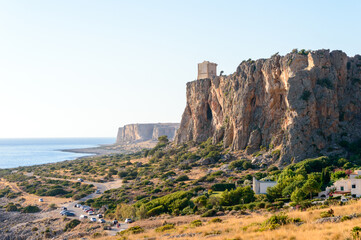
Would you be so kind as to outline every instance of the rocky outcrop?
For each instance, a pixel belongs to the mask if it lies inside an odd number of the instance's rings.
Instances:
[[[224,146],[236,150],[247,149],[248,154],[258,150],[261,146],[281,149],[279,163],[288,163],[323,154],[328,154],[342,148],[337,144],[342,140],[350,142],[361,137],[361,56],[349,57],[341,51],[318,50],[309,52],[298,52],[294,51],[284,56],[275,55],[268,59],[250,60],[242,62],[234,74],[199,80],[187,83],[187,102],[180,127],[175,138],[177,144],[189,141],[203,142],[212,136],[214,144],[223,141]]]
[[[174,137],[176,132],[179,127],[179,123],[157,123],[155,124],[129,124],[119,128],[117,138],[117,143],[134,142],[138,141],[157,140],[159,136],[166,135],[171,141]]]

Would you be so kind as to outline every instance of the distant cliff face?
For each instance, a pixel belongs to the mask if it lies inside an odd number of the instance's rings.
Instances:
[[[176,132],[179,127],[179,123],[158,123],[156,124],[129,124],[119,128],[117,138],[117,143],[132,142],[138,141],[157,140],[159,136],[166,135],[171,141],[174,137]]]
[[[229,147],[233,150],[239,150],[246,149],[249,154],[256,151],[262,146],[281,149],[280,163],[287,163],[322,154],[328,154],[341,149],[338,144],[341,140],[352,141],[361,137],[361,56],[349,57],[341,51],[318,50],[307,53],[290,53],[285,56],[274,55],[269,59],[242,62],[238,67],[236,72],[230,75],[195,81],[187,83],[187,102],[180,127],[175,138],[176,144],[192,140],[198,142],[204,141],[212,136],[214,143],[223,141],[225,147]]]

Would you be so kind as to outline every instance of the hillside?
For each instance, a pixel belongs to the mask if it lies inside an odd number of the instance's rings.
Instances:
[[[219,76],[212,79],[203,79],[187,83],[187,103],[182,118],[180,128],[175,138],[177,144],[191,141],[202,142],[211,137],[214,143],[223,142],[223,146],[232,150],[244,150],[250,154],[265,148],[271,151],[275,149],[280,150],[280,157],[272,161],[281,164],[288,164],[292,162],[297,162],[305,158],[326,155],[344,154],[344,146],[339,143],[351,142],[361,137],[361,114],[361,56],[349,57],[341,51],[320,50],[307,52],[295,50],[285,56],[275,55],[268,59],[264,59],[243,61],[234,73],[226,76]]]

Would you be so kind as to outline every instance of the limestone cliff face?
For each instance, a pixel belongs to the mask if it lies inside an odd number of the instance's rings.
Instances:
[[[119,128],[117,138],[117,143],[132,142],[138,141],[157,140],[159,136],[166,135],[171,141],[174,137],[176,132],[179,127],[179,123],[157,123],[155,124],[129,124]]]
[[[180,127],[175,138],[176,143],[191,141],[201,142],[211,137],[215,143],[223,141],[225,147],[229,147],[233,150],[239,150],[246,149],[249,154],[257,150],[262,146],[281,149],[280,163],[287,163],[322,154],[326,154],[341,148],[338,144],[341,140],[351,141],[361,137],[361,56],[349,57],[341,51],[318,50],[306,54],[290,53],[285,56],[274,55],[269,59],[260,59],[256,61],[244,61],[238,67],[234,74],[195,81],[187,83],[187,102]]]

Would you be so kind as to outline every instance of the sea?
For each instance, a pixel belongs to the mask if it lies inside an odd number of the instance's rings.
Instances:
[[[0,169],[9,168],[13,168],[21,166],[28,166],[35,165],[58,162],[66,160],[72,160],[81,157],[93,155],[88,153],[76,153],[61,151],[62,150],[69,149],[86,148],[95,147],[106,144],[111,144],[115,142],[115,138],[40,138],[32,139],[29,138],[25,139],[0,139]]]

